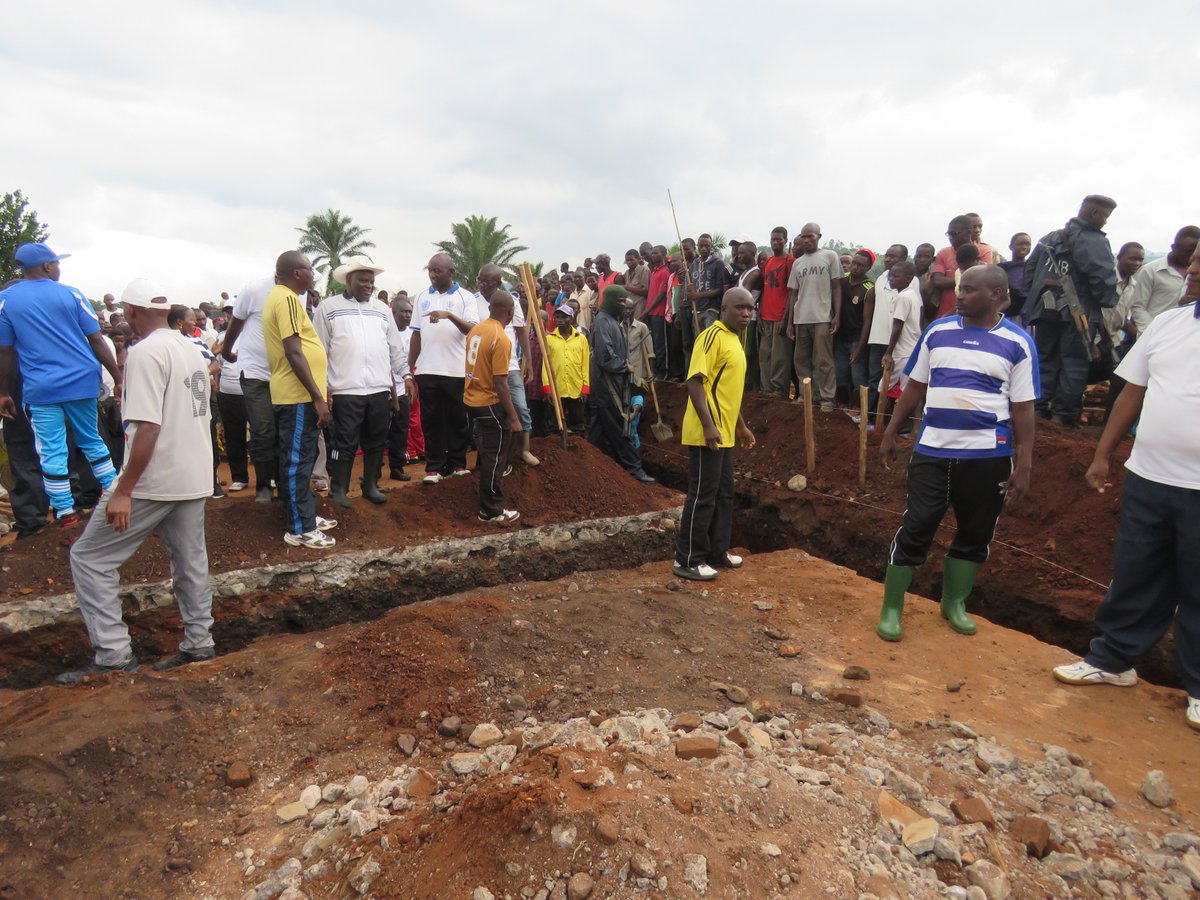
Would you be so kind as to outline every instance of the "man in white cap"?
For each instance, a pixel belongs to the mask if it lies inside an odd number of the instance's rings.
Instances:
[[[23,381],[23,396],[40,461],[45,489],[60,529],[78,524],[69,475],[67,433],[68,424],[101,487],[107,489],[117,477],[108,448],[97,431],[97,402],[101,389],[101,364],[114,381],[114,393],[119,395],[122,377],[110,348],[103,339],[98,318],[90,303],[79,290],[59,284],[60,261],[70,254],[56,255],[45,243],[26,243],[17,248],[15,259],[22,269],[23,279],[0,293],[0,417],[12,419],[17,411],[10,382],[14,367],[18,364]]]
[[[89,666],[59,675],[58,683],[73,684],[88,676],[119,670],[138,670],[119,598],[119,567],[133,555],[151,533],[158,535],[171,556],[172,586],[184,625],[184,638],[177,655],[158,661],[156,671],[214,658],[211,600],[205,532],[205,499],[211,494],[208,365],[197,345],[166,323],[171,306],[163,291],[145,277],[132,281],[122,296],[127,319],[139,339],[127,355],[122,409],[129,449],[126,463],[112,491],[104,496],[81,536],[70,549],[70,561],[78,603],[95,655]]]
[[[407,379],[411,376],[397,325],[387,306],[374,300],[376,275],[384,271],[365,256],[355,256],[333,270],[333,279],[346,285],[343,293],[321,301],[313,317],[313,326],[327,353],[331,422],[326,432],[330,481],[329,501],[348,508],[351,504],[346,492],[357,450],[361,446],[363,454],[362,494],[372,503],[385,504],[387,497],[379,488],[383,454],[387,442],[392,410],[399,408],[393,390],[394,378]]]

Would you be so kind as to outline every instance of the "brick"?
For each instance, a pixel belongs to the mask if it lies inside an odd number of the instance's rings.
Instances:
[[[717,738],[706,735],[690,735],[676,740],[675,751],[678,759],[713,759],[719,755],[719,744]]]
[[[245,788],[249,786],[252,780],[252,776],[248,766],[244,763],[240,762],[234,762],[228,769],[225,776],[225,780],[227,785],[234,788]]]
[[[1013,819],[1010,825],[1009,834],[1012,839],[1025,847],[1028,854],[1038,859],[1044,858],[1050,850],[1051,836],[1049,824],[1040,817],[1023,815]]]
[[[993,814],[985,801],[977,797],[955,799],[951,804],[951,809],[957,818],[965,824],[980,823],[991,829],[995,829],[996,823]]]

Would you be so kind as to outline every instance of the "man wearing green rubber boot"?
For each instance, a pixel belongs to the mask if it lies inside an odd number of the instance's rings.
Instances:
[[[1036,347],[1030,335],[997,311],[1007,295],[1007,275],[997,266],[978,266],[964,271],[957,294],[956,314],[937,320],[924,332],[904,372],[909,379],[880,445],[880,460],[886,469],[894,462],[898,429],[924,400],[927,411],[908,467],[906,508],[901,525],[892,542],[877,633],[883,640],[900,641],[904,596],[917,566],[923,564],[948,506],[955,510],[957,530],[944,562],[941,613],[955,632],[972,636],[977,629],[964,607],[987,553],[1004,502],[1015,502],[1029,489],[1034,435],[1034,402],[1041,392]]]

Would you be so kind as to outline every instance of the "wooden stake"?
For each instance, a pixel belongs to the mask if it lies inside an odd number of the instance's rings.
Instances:
[[[668,196],[677,235],[677,239],[680,247],[680,255],[683,260],[684,264],[683,268],[684,276],[683,284],[685,292],[685,298],[691,287],[688,265],[686,258],[683,253],[681,232],[678,223],[672,196],[669,188],[668,191]],[[696,337],[701,331],[698,313],[694,303],[689,301]]]
[[[815,439],[813,431],[812,392],[812,378],[804,378],[802,384],[804,404],[807,474],[811,475],[815,468]]]
[[[881,384],[882,389],[879,394],[875,419],[875,433],[881,435],[883,430],[883,420],[888,401],[888,395],[892,373],[892,366],[891,362],[885,362]]]
[[[530,312],[529,317],[533,322],[535,334],[539,343],[550,383],[552,402],[560,432],[563,447],[567,447],[567,434],[561,400],[559,396],[552,361],[549,355],[545,331],[540,317],[541,299],[537,292],[536,279],[529,263],[523,263],[519,272],[525,289]]]
[[[866,486],[867,458],[868,408],[869,410],[868,397],[869,391],[867,385],[861,385],[859,389],[860,401],[859,446],[859,487]]]

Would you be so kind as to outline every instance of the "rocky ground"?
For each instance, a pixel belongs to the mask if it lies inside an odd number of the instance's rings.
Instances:
[[[928,601],[910,601],[904,643],[884,645],[870,631],[878,603],[877,585],[797,550],[756,556],[712,587],[676,582],[660,564],[484,590],[394,610],[378,621],[262,639],[247,649],[174,674],[110,677],[73,689],[39,688],[0,697],[0,896],[213,897],[710,897],[1183,897],[1200,885],[1200,842],[1194,823],[1200,788],[1189,772],[1200,736],[1185,728],[1180,692],[1158,687],[1071,689],[1053,682],[1048,669],[1069,654],[985,622],[974,639],[951,634]]]

